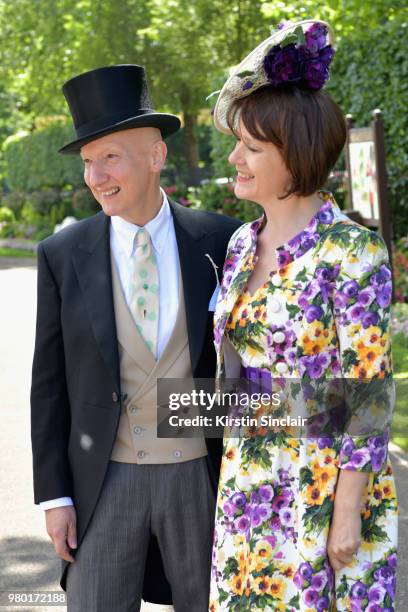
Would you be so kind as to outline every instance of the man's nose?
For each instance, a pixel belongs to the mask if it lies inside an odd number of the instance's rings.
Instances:
[[[102,165],[97,162],[92,162],[88,167],[85,176],[85,180],[89,187],[95,188],[105,183],[107,179],[107,175]]]

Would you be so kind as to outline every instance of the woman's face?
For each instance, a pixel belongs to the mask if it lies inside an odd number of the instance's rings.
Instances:
[[[278,147],[272,143],[258,140],[251,136],[241,121],[237,135],[237,141],[235,147],[229,156],[228,160],[237,170],[236,182],[234,191],[237,198],[250,200],[262,205],[283,195],[291,184],[292,180],[290,173],[286,167]]]

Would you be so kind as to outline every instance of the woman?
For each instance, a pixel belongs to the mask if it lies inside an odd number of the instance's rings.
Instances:
[[[215,312],[215,342],[218,358],[218,378],[235,375],[231,362],[238,357],[242,375],[252,380],[297,379],[308,385],[328,378],[389,381],[391,369],[389,329],[391,282],[387,251],[379,235],[351,221],[339,210],[331,194],[321,190],[346,141],[342,112],[322,88],[333,53],[328,26],[324,22],[308,21],[281,27],[248,56],[233,73],[221,91],[214,112],[215,127],[236,136],[237,143],[228,160],[237,169],[235,196],[256,202],[265,209],[262,218],[240,227],[231,238]],[[280,610],[284,611],[367,610],[394,610],[395,591],[397,514],[394,482],[387,454],[388,430],[361,427],[338,435],[306,437],[268,431],[225,439],[217,505],[210,601],[210,610]]]

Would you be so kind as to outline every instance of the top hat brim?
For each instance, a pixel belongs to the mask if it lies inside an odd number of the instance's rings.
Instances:
[[[219,94],[217,100],[213,113],[213,119],[215,128],[221,132],[229,135],[233,134],[228,124],[227,117],[230,106],[234,100],[248,96],[257,89],[269,83],[263,69],[263,61],[265,54],[271,47],[280,43],[287,34],[294,31],[300,26],[304,30],[314,24],[320,24],[326,26],[327,30],[327,40],[329,44],[333,44],[333,33],[328,23],[317,19],[310,19],[288,24],[288,25],[280,29],[276,30],[247,55],[240,63],[231,70],[229,77],[226,81]],[[241,75],[244,73],[251,73],[262,76],[257,79],[257,84],[247,91],[243,91],[242,86],[242,80]]]
[[[162,113],[153,112],[132,117],[87,134],[87,135],[81,138],[74,140],[60,148],[58,152],[62,154],[74,154],[79,153],[82,146],[92,141],[107,135],[119,131],[133,128],[148,127],[154,127],[159,129],[164,139],[180,129],[181,123],[178,117],[174,115]]]

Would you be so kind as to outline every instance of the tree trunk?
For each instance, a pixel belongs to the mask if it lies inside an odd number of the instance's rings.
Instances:
[[[184,146],[187,163],[188,175],[187,180],[189,185],[198,185],[200,181],[199,158],[198,140],[194,131],[194,129],[197,124],[198,113],[190,113],[185,111],[183,114],[184,118]]]

